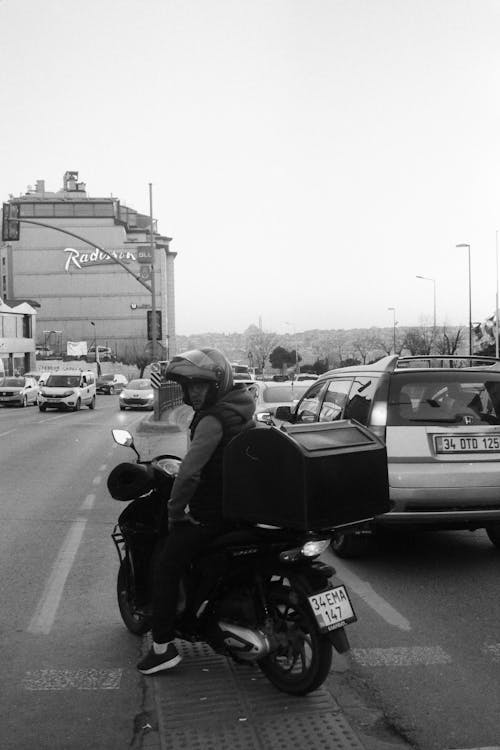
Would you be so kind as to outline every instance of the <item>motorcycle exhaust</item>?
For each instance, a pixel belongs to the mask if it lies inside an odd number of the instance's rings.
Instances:
[[[218,625],[221,631],[223,640],[227,648],[241,659],[250,661],[254,661],[267,655],[270,651],[270,644],[266,635],[260,631],[252,630],[247,628],[223,621],[219,621]]]

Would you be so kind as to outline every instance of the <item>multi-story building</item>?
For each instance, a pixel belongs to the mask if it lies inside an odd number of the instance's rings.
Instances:
[[[18,371],[22,373],[35,368],[35,330],[36,310],[25,301],[13,306],[7,304],[0,296],[0,377],[5,373],[11,375]]]
[[[78,181],[78,172],[65,172],[62,189],[57,192],[46,191],[44,180],[38,180],[35,187],[18,197],[10,196],[9,203],[21,220],[18,240],[4,243],[1,254],[0,295],[9,300],[29,299],[40,305],[37,311],[37,343],[65,354],[68,341],[109,346],[118,355],[132,351],[142,352],[148,345],[147,309],[151,309],[152,295],[127,269],[151,286],[152,266],[140,261],[149,253],[151,245],[151,218],[124,205],[115,197],[94,198],[88,195],[85,184]],[[159,359],[175,354],[174,252],[170,251],[171,238],[159,234],[153,221],[155,306],[161,321],[159,337],[164,349],[156,352]]]

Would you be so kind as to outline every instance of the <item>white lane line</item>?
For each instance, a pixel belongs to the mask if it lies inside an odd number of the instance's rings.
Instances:
[[[112,669],[50,669],[31,670],[26,672],[23,682],[24,689],[32,691],[51,691],[68,689],[89,690],[110,690],[119,689],[123,672],[122,668]]]
[[[47,417],[43,419],[37,421],[38,424],[46,423],[66,418],[66,413],[51,417]]]
[[[82,503],[80,507],[80,511],[87,511],[92,509],[96,499],[96,495],[94,494],[88,494]]]
[[[0,434],[0,437],[2,437],[10,434],[16,431],[16,429],[14,429]]]
[[[405,666],[445,664],[451,663],[452,657],[439,646],[433,647],[412,646],[412,647],[370,648],[365,649],[361,648],[356,648],[351,650],[351,654],[357,662],[363,666],[369,667],[388,666]]]
[[[78,550],[87,522],[86,518],[77,518],[70,528],[53,565],[52,570],[36,609],[27,629],[31,634],[49,634],[55,619],[65,584]]]
[[[101,476],[97,475],[92,481],[93,486],[94,485],[98,485],[100,484],[102,480]]]
[[[388,602],[384,598],[377,594],[371,585],[366,581],[360,578],[353,573],[336,557],[333,561],[330,557],[330,561],[336,570],[339,577],[345,582],[347,586],[359,596],[389,624],[394,626],[404,631],[410,631],[411,627],[410,622],[402,615]]]

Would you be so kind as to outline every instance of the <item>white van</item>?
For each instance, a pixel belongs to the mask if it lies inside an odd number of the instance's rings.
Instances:
[[[48,408],[69,409],[77,412],[83,404],[91,409],[95,409],[96,391],[95,375],[92,371],[72,370],[59,370],[50,374],[45,383],[39,390],[38,403],[40,411],[44,411]]]

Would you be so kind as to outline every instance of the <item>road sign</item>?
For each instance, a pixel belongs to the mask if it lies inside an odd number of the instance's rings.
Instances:
[[[147,264],[151,265],[154,260],[153,255],[153,251],[150,245],[140,245],[142,246],[137,246],[136,251],[136,256],[138,263],[143,264]]]

